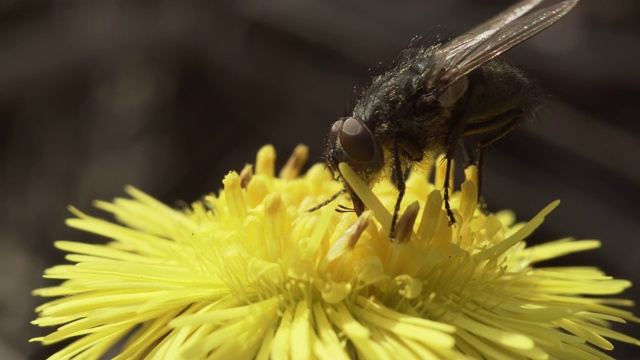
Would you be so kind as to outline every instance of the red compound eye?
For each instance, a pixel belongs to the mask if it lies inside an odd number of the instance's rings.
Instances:
[[[373,159],[376,154],[375,140],[373,135],[363,122],[355,118],[351,117],[343,121],[338,135],[340,144],[348,157],[357,162],[367,162]]]

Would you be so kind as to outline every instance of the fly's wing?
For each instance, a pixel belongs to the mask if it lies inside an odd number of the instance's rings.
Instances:
[[[579,0],[565,0],[523,16],[545,0],[525,0],[516,4],[487,22],[480,25],[464,35],[441,45],[436,51],[432,60],[433,67],[429,70],[431,74],[427,77],[433,80],[428,86],[444,91],[447,87],[485,63],[550,26],[564,16],[576,5]]]
[[[465,49],[475,45],[483,39],[487,39],[508,24],[519,18],[545,0],[525,0],[517,3],[491,19],[476,27],[464,34],[453,39],[446,43],[446,49],[451,56],[454,56]]]

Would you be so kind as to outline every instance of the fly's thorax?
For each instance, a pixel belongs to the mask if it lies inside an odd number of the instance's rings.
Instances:
[[[421,78],[420,67],[411,66],[407,65],[395,67],[375,77],[368,86],[361,91],[353,110],[353,116],[363,120],[372,131],[382,135],[393,130],[393,124],[406,117],[412,108],[416,106],[416,100],[423,89],[424,83]]]

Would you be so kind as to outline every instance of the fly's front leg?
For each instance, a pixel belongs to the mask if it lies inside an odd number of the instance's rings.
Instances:
[[[341,195],[347,192],[347,188],[343,188],[343,189],[333,195],[332,196],[321,203],[307,210],[307,212],[313,212],[327,205],[332,202],[336,199]]]

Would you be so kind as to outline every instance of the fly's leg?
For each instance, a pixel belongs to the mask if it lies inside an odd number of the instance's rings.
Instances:
[[[455,224],[455,218],[450,205],[449,191],[450,185],[450,178],[451,168],[453,157],[452,153],[451,157],[447,154],[445,158],[446,162],[446,171],[444,183],[443,196],[444,204],[447,215],[449,219],[449,225]]]
[[[443,191],[443,197],[444,205],[449,221],[449,226],[453,225],[456,221],[450,205],[450,199],[449,194],[451,178],[451,171],[453,158],[454,158],[456,149],[463,135],[466,128],[466,124],[468,120],[469,110],[467,107],[457,119],[447,135],[447,142],[448,146],[445,154],[446,168]]]
[[[336,199],[341,195],[347,192],[347,188],[341,190],[333,195],[328,199],[327,199],[321,203],[307,210],[307,212],[313,212],[327,205],[332,202]]]
[[[394,159],[394,170],[396,178],[396,186],[398,190],[398,195],[394,209],[394,211],[390,228],[389,236],[390,240],[395,238],[395,229],[398,218],[398,214],[400,210],[401,203],[405,193],[406,187],[404,176],[405,175],[402,169],[402,163],[400,158],[398,140],[394,139],[393,149]]]

